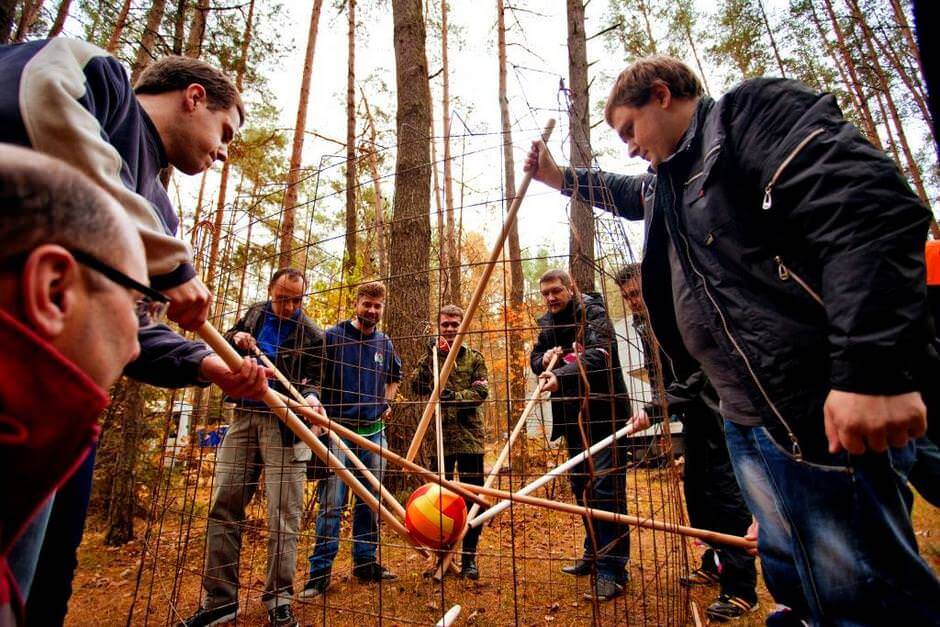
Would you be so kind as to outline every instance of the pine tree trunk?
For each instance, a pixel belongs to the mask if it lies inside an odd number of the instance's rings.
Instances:
[[[61,34],[64,28],[65,21],[67,20],[72,0],[60,0],[55,19],[51,28],[47,36],[50,38],[55,37]]]
[[[569,114],[571,136],[569,162],[572,167],[591,167],[592,151],[590,143],[589,100],[583,0],[567,0],[569,80],[571,99]],[[576,195],[571,198],[570,220],[569,263],[573,280],[582,292],[594,291],[594,249],[595,227],[590,199],[581,199]]]
[[[130,8],[131,4],[131,0],[124,0],[115,21],[114,27],[107,43],[106,50],[113,54],[118,48],[120,43],[120,39],[123,33],[127,23]]]
[[[517,415],[517,409],[525,395],[525,365],[524,342],[519,327],[524,315],[524,276],[521,259],[521,251],[517,221],[512,222],[507,239],[511,283],[509,293],[509,310],[506,314],[506,319],[509,330],[509,351],[510,365],[508,372],[510,383],[509,391],[513,416]],[[503,0],[497,0],[497,22],[499,90],[498,94],[502,132],[503,150],[505,210],[507,213],[512,200],[516,196],[515,173],[511,126],[507,93],[506,44],[504,12],[505,8]],[[520,449],[524,456],[526,449],[523,445]]]
[[[184,47],[186,15],[188,8],[188,0],[177,0],[177,7],[174,22],[173,44],[172,46],[173,54],[178,56],[182,55]]]
[[[185,56],[193,58],[199,58],[201,54],[202,45],[205,33],[207,15],[210,7],[209,0],[198,0],[192,19],[185,49]]]
[[[437,265],[438,271],[437,275],[438,281],[435,295],[438,301],[443,302],[447,291],[446,287],[449,280],[446,268],[446,250],[444,220],[444,212],[438,166],[437,144],[434,123],[433,106],[429,115],[430,126],[429,126],[432,175],[433,195],[436,212]]]
[[[925,76],[920,49],[915,40],[914,35],[903,8],[899,0],[890,0],[896,23],[897,23],[907,44],[909,52],[916,62],[921,76]]]
[[[374,196],[375,230],[376,255],[378,263],[378,275],[383,278],[388,276],[387,238],[384,211],[384,203],[381,190],[381,179],[378,166],[376,132],[375,123],[369,105],[364,93],[361,93],[362,100],[369,127],[370,147],[368,153],[368,159],[373,186]]]
[[[109,546],[121,546],[134,538],[134,517],[137,506],[135,477],[142,437],[145,430],[145,406],[142,394],[142,384],[132,381],[126,381],[121,404],[125,410],[111,426],[111,429],[120,428],[120,446],[115,465],[107,513],[108,526],[104,542]]]
[[[279,267],[284,268],[292,264],[294,220],[301,170],[301,163],[310,86],[319,19],[323,0],[314,0],[311,15],[297,115],[295,122],[294,135],[286,188],[283,200],[279,240]]]
[[[44,3],[44,0],[26,0],[23,6],[20,19],[18,23],[16,33],[14,37],[14,42],[19,43],[25,41]]]
[[[158,31],[164,15],[166,0],[153,0],[147,15],[145,29],[141,38],[138,48],[135,62],[132,68],[131,77],[131,84],[135,83],[140,74],[155,57],[154,53],[154,49],[157,38]]]
[[[877,79],[889,113],[897,134],[898,141],[907,164],[908,175],[911,179],[918,194],[924,204],[930,209],[930,202],[923,181],[920,166],[917,162],[910,147],[899,112],[890,89],[890,83],[884,69],[879,61],[877,52],[870,36],[870,29],[859,8],[857,0],[845,0],[856,22],[862,25],[862,37],[868,53],[871,70]]]
[[[429,136],[431,103],[426,52],[426,36],[421,0],[392,0],[397,94],[397,134],[398,144],[390,251],[390,271],[387,313],[387,331],[395,338],[396,348],[403,361],[403,372],[412,373],[424,348],[421,338],[416,336],[431,317],[430,308],[429,258],[430,240],[430,197]],[[419,405],[407,403],[397,407],[389,429],[389,448],[402,452],[408,449],[420,412]],[[401,492],[406,486],[407,474],[394,474],[388,482],[391,490]]]
[[[835,14],[830,0],[823,0],[837,40],[837,48],[842,58],[843,64],[851,79],[847,87],[856,94],[856,100],[865,130],[869,140],[879,149],[883,149],[863,87],[858,75],[854,61],[848,51],[843,31]],[[815,6],[812,10],[815,14]]]
[[[763,0],[757,0],[758,5],[764,25],[769,37],[776,62],[782,78],[787,78],[786,72],[782,58],[768,18],[763,4]]]
[[[658,54],[658,50],[652,28],[650,18],[650,12],[648,4],[645,0],[640,0],[639,4],[639,8],[644,21],[645,29],[648,38],[649,46],[649,52],[652,54]]]
[[[9,43],[12,35],[15,19],[16,7],[19,0],[0,0],[0,45],[4,45]]]
[[[454,208],[451,145],[450,141],[451,129],[451,115],[449,93],[448,32],[448,9],[446,0],[441,0],[441,35],[442,57],[442,91],[441,106],[442,112],[444,195],[446,211],[446,256],[448,271],[447,289],[444,295],[445,302],[460,305],[463,300],[460,286],[460,272],[458,254],[458,243],[456,234]]]
[[[357,260],[357,241],[358,237],[357,214],[357,169],[356,146],[356,112],[355,89],[355,35],[356,21],[355,12],[356,0],[347,0],[347,24],[348,28],[347,39],[348,62],[347,67],[347,94],[346,111],[347,115],[346,150],[346,188],[345,192],[346,206],[345,222],[346,226],[344,268],[347,281],[356,266]]]
[[[817,33],[832,61],[833,66],[837,69],[841,80],[845,87],[850,99],[855,113],[866,128],[870,141],[876,143],[870,136],[870,131],[865,121],[858,95],[854,88],[850,78],[847,73],[839,56],[827,35],[813,3],[816,0],[807,0],[807,5],[810,11],[809,15]]]

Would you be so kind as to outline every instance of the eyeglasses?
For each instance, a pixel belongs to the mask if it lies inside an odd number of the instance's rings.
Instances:
[[[110,265],[83,251],[75,249],[67,249],[79,263],[98,272],[118,285],[127,289],[137,291],[143,295],[135,301],[135,312],[142,326],[150,326],[162,323],[165,319],[170,302],[168,298],[156,290],[137,281]]]
[[[65,247],[77,262],[103,275],[116,284],[126,289],[139,292],[142,296],[135,301],[135,311],[141,327],[155,325],[164,321],[170,302],[168,298],[154,289],[139,282],[110,265],[103,262],[92,255],[81,250]],[[7,267],[12,267],[21,263],[28,257],[31,251],[24,251],[1,260],[0,265]]]

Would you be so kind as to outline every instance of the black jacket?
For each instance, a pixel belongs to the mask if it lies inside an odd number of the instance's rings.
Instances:
[[[536,376],[544,371],[542,360],[544,353],[557,346],[563,347],[566,356],[572,355],[574,342],[580,345],[580,359],[587,376],[589,389],[588,412],[582,417],[587,437],[593,442],[603,439],[624,425],[631,416],[631,410],[619,358],[616,337],[601,297],[595,294],[584,294],[579,299],[575,295],[565,309],[556,314],[548,312],[538,319],[540,333],[530,356],[530,365]],[[559,381],[559,391],[552,393],[552,441],[564,435],[569,446],[580,448],[583,443],[578,421],[585,389],[576,360],[570,358],[557,360],[553,372]]]
[[[322,373],[324,334],[302,311],[294,329],[287,337],[281,346],[274,361],[275,365],[304,397],[313,394],[319,396]],[[237,332],[247,332],[257,339],[264,321],[264,310],[268,303],[253,304],[247,312],[224,336],[241,355],[254,355],[235,346],[233,338]],[[277,391],[290,395],[276,379],[271,379],[268,384]],[[239,402],[240,399],[226,398],[230,401]]]
[[[724,351],[767,427],[792,442],[807,436],[817,445],[822,441],[822,405],[830,389],[872,394],[898,394],[921,388],[927,363],[927,331],[923,248],[929,216],[892,161],[845,121],[832,95],[815,93],[800,83],[779,78],[745,81],[716,102],[704,97],[676,153],[658,167],[656,175],[624,176],[589,171],[565,172],[569,194],[578,181],[578,193],[598,206],[629,219],[646,219],[646,240],[642,269],[643,296],[657,337],[679,379],[696,367],[681,342],[673,306],[667,243],[667,220],[686,280],[708,319],[712,334]]]

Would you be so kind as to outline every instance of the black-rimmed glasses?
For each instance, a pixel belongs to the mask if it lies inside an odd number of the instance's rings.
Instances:
[[[135,312],[142,327],[160,323],[164,321],[170,302],[168,298],[154,289],[137,281],[126,274],[86,252],[78,249],[65,247],[77,262],[103,275],[116,284],[129,290],[139,292],[142,296],[135,300]],[[21,264],[29,255],[31,251],[24,251],[2,260],[3,265]]]

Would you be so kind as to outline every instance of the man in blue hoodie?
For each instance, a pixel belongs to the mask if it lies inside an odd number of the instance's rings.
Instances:
[[[396,397],[401,378],[401,360],[395,352],[391,339],[376,328],[382,316],[386,294],[385,284],[379,282],[371,282],[358,286],[354,318],[340,323],[326,331],[321,401],[328,416],[385,448],[387,444],[384,421],[390,413],[390,402]],[[310,559],[310,576],[300,596],[310,597],[322,594],[329,587],[333,561],[338,551],[341,516],[347,505],[348,488],[335,474],[320,482],[318,489],[319,511],[316,524],[316,545]],[[364,583],[396,578],[393,574],[378,563],[376,557],[378,542],[378,515],[356,496],[352,523],[354,575]],[[347,440],[350,449],[381,482],[385,467],[384,458]],[[364,479],[332,441],[329,448],[360,479]]]

